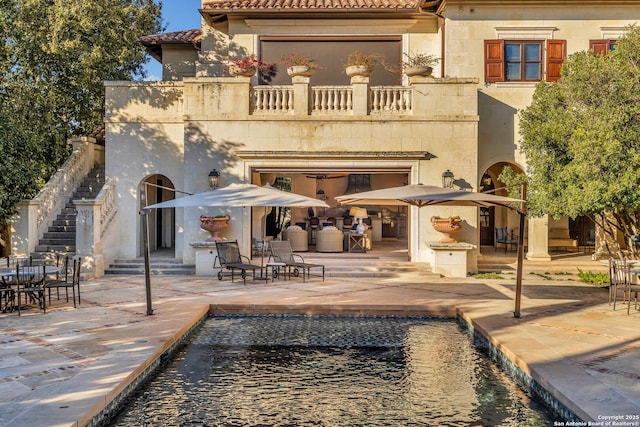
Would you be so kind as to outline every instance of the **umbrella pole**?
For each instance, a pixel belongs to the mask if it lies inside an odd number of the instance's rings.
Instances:
[[[150,251],[148,215],[150,211],[143,211],[141,212],[142,216],[142,230],[144,246],[144,258],[145,280],[146,302],[146,315],[153,315],[151,294],[150,271]],[[144,189],[141,193],[142,203],[143,206],[147,206],[147,187],[145,184]]]
[[[526,198],[526,183],[521,183],[521,200],[523,200],[520,205],[520,209],[518,211],[520,221],[519,222],[520,230],[518,238],[518,252],[517,265],[516,288],[514,318],[521,318],[521,310],[520,312],[521,304],[522,284],[524,249],[524,233],[526,210],[526,206],[524,201]]]

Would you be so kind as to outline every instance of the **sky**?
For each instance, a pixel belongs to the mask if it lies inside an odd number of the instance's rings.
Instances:
[[[198,10],[201,6],[201,0],[162,0],[162,23],[165,28],[165,32],[172,32],[176,31],[200,28],[200,15]],[[151,57],[151,61],[144,67],[149,76],[144,80],[160,80],[162,75],[162,68],[160,63]]]

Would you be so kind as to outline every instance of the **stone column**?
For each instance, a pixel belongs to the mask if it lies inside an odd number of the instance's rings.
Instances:
[[[370,102],[368,88],[369,90],[369,77],[359,76],[352,76],[351,80],[353,100],[353,115],[368,115],[370,110]]]
[[[551,257],[548,251],[548,214],[540,217],[530,217],[528,220],[528,250],[526,255],[526,259],[538,261],[550,261]]]
[[[101,214],[101,204],[97,203],[93,200],[73,200],[77,210],[76,227],[76,255],[82,256],[82,267],[81,274],[87,278],[99,277],[104,275],[104,261],[102,253],[101,230],[100,220]]]
[[[16,256],[26,256],[33,252],[38,242],[38,211],[40,207],[40,202],[35,200],[25,200],[17,204],[18,213],[10,219],[11,249],[11,255]]]
[[[294,115],[306,116],[310,114],[310,93],[311,95],[310,86],[310,77],[300,76],[294,76],[292,79],[294,95]]]

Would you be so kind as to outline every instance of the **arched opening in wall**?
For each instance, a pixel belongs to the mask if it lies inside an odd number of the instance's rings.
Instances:
[[[479,213],[480,245],[486,249],[496,250],[515,251],[518,246],[512,242],[517,242],[517,237],[521,231],[519,228],[519,218],[516,212],[503,207],[481,207]],[[478,192],[490,192],[497,195],[504,196],[508,196],[507,190],[502,188],[506,185],[497,178],[508,165],[517,173],[523,173],[522,169],[518,166],[507,162],[499,162],[486,169],[481,177],[478,187]],[[526,233],[526,229],[522,231]]]
[[[165,209],[152,209],[148,215],[150,251],[158,254],[166,252],[168,256],[174,256],[175,238],[175,208],[167,208]],[[155,174],[144,179],[140,186],[141,197],[139,199],[143,204],[146,197],[146,205],[158,203],[176,198],[175,197],[174,185],[170,179],[163,175]],[[142,239],[143,233],[140,233],[140,253],[142,254],[143,243]]]

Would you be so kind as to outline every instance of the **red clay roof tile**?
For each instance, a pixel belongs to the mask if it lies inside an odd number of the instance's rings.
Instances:
[[[203,4],[201,9],[205,12],[215,12],[272,10],[282,10],[299,11],[303,10],[312,11],[325,11],[329,10],[333,11],[358,9],[365,10],[416,10],[419,4],[419,0],[215,0]]]

